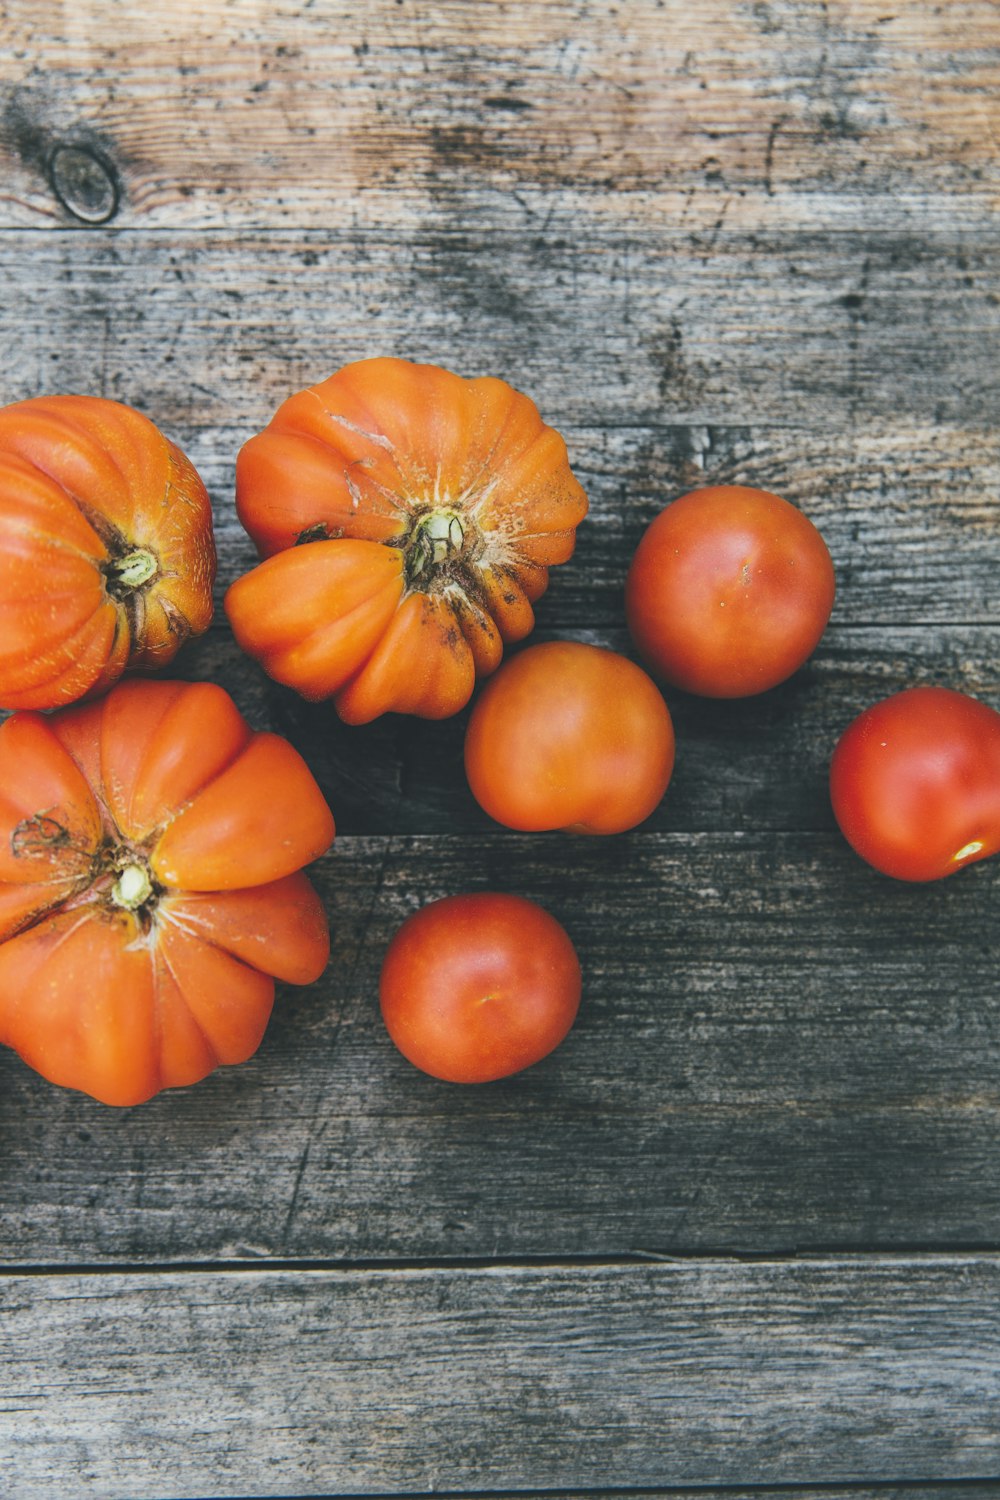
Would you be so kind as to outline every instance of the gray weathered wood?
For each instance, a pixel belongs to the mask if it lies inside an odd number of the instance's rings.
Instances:
[[[626,1472],[635,1485],[983,1478],[1000,1469],[1000,1264],[992,1255],[852,1261],[701,1263],[495,1270],[285,1271],[12,1278],[1,1281],[0,1477],[17,1500],[51,1500],[53,1493],[113,1497],[289,1495],[615,1486]]]
[[[325,978],[308,990],[283,992],[263,1047],[251,1063],[130,1111],[114,1111],[46,1084],[9,1053],[0,1054],[0,1254],[7,1265],[206,1260],[231,1257],[352,1258],[503,1256],[997,1244],[1000,1240],[1000,1077],[996,1063],[1000,1009],[995,918],[1000,862],[983,863],[933,887],[902,886],[873,873],[833,835],[637,835],[605,840],[549,836],[344,838],[315,871],[334,926],[334,954]],[[462,889],[513,889],[548,906],[577,943],[585,978],[581,1017],[560,1049],[534,1069],[494,1085],[467,1089],[427,1079],[396,1054],[378,1016],[377,981],[384,948],[401,920],[425,901]]]
[[[9,0],[4,9],[4,222],[14,225],[91,223],[104,198],[80,176],[50,183],[52,151],[61,144],[88,150],[118,188],[118,223],[221,228],[267,224],[325,227],[346,221],[410,228],[413,224],[577,225],[584,213],[621,229],[638,221],[683,222],[710,236],[719,221],[786,228],[820,223],[867,231],[874,222],[923,227],[929,220],[971,228],[990,224],[997,178],[998,64],[996,9],[986,0],[886,7],[881,0],[837,0],[833,3],[632,0],[625,5],[585,0],[451,0],[438,6],[392,0],[272,8],[255,0],[190,0],[176,16],[115,3],[63,6],[56,0]]]
[[[604,842],[498,833],[473,806],[460,775],[462,718],[441,726],[389,720],[359,732],[271,684],[236,650],[222,617],[178,662],[178,673],[222,681],[258,726],[279,728],[300,746],[327,789],[345,836],[316,875],[334,919],[334,954],[326,976],[307,991],[285,990],[258,1058],[197,1087],[132,1111],[110,1111],[48,1085],[0,1052],[0,1491],[17,1499],[811,1483],[795,1500],[845,1494],[843,1486],[1000,1473],[999,1263],[958,1252],[1000,1246],[998,861],[936,887],[898,887],[860,865],[831,828],[824,764],[836,734],[863,704],[913,680],[943,681],[1000,702],[997,197],[1000,178],[1000,14],[990,0],[886,6],[882,0],[189,0],[171,13],[120,0],[9,0],[0,13],[0,399],[86,389],[138,404],[192,452],[217,505],[221,590],[253,557],[231,511],[233,457],[289,391],[373,352],[429,359],[469,373],[500,373],[536,399],[562,431],[593,505],[570,566],[557,570],[538,627],[624,646],[620,587],[645,522],[674,495],[706,479],[779,490],[804,507],[828,537],[841,591],[815,660],[790,685],[748,704],[706,704],[671,694],[681,750],[673,786],[647,831]],[[549,905],[576,940],[586,972],[578,1026],[555,1055],[517,1079],[463,1091],[417,1075],[392,1049],[376,1012],[384,944],[404,916],[427,898],[456,889],[516,889]],[[752,1263],[505,1266],[501,1259],[936,1247],[948,1254]],[[849,1489],[852,1500],[918,1500],[913,1489]],[[397,1263],[396,1270],[328,1269],[344,1259]],[[211,1262],[293,1262],[213,1273]],[[435,1269],[406,1269],[412,1258],[448,1258]]]
[[[490,232],[474,220],[447,231],[376,232],[340,224],[326,232],[245,232],[217,238],[200,233],[34,232],[0,234],[0,277],[6,288],[0,329],[15,358],[5,372],[6,400],[55,389],[85,390],[135,403],[168,427],[224,425],[255,431],[287,395],[353,359],[389,353],[504,377],[530,394],[555,426],[628,427],[677,423],[708,427],[679,456],[712,455],[713,426],[805,425],[819,465],[847,433],[857,434],[856,467],[905,474],[911,463],[904,433],[917,427],[917,450],[926,454],[937,435],[919,429],[950,424],[973,433],[995,427],[997,392],[987,373],[1000,354],[996,234],[963,235],[949,222],[893,233],[876,224],[863,238],[830,227],[789,236],[750,227],[694,237],[672,220],[611,233],[601,227]],[[982,452],[982,437],[964,463],[944,438],[944,457],[961,475]],[[664,458],[661,438],[644,454],[647,477]]]
[[[643,829],[664,831],[824,831],[836,828],[828,795],[829,760],[840,734],[864,707],[903,688],[930,682],[966,691],[1000,707],[1000,651],[997,625],[831,626],[811,661],[792,680],[766,695],[739,701],[712,701],[666,689],[677,738],[677,761],[668,792]],[[329,704],[313,705],[267,678],[257,666],[238,658],[226,624],[220,619],[204,640],[187,649],[177,663],[183,675],[224,682],[252,722],[285,734],[305,756],[333,808],[341,833],[498,832],[498,826],[477,805],[464,777],[463,746],[470,709],[447,721],[419,721],[392,715],[361,728],[343,725]],[[633,655],[625,629],[581,630],[563,621],[574,613],[558,578],[538,613],[543,624],[564,625],[562,630],[540,628],[531,640],[570,636]],[[621,610],[620,593],[607,592],[606,603],[612,616]]]

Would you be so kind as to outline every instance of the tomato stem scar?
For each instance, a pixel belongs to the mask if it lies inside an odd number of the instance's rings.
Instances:
[[[139,588],[150,581],[158,570],[158,560],[152,553],[144,549],[136,549],[111,563],[109,571],[114,575],[114,580],[120,588],[127,590]]]
[[[111,890],[111,900],[116,905],[130,911],[134,911],[145,903],[153,893],[153,887],[148,870],[139,864],[133,863],[125,866]]]
[[[447,561],[462,551],[466,537],[465,527],[459,515],[452,510],[436,509],[423,514],[413,527],[407,550],[408,573],[411,579]]]

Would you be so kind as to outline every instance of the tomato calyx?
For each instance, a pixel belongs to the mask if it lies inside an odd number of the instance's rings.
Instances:
[[[131,912],[135,912],[149,903],[154,895],[154,886],[149,869],[145,863],[132,858],[122,868],[110,891],[110,900],[114,905]]]
[[[402,543],[405,578],[411,588],[426,590],[438,576],[453,573],[458,565],[464,569],[473,562],[481,548],[480,534],[472,518],[453,508],[435,507],[418,513]]]
[[[143,548],[136,548],[114,558],[104,566],[105,586],[110,596],[120,602],[127,600],[128,596],[154,582],[159,573],[159,561],[153,553]]]

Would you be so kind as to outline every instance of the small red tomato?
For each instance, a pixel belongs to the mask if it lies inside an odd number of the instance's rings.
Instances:
[[[543,908],[520,896],[488,893],[448,897],[428,904],[404,922],[389,945],[382,968],[380,990],[382,1015],[392,1040],[407,1059],[429,1075],[451,1082],[478,1083],[509,1076],[541,1060],[563,1040],[576,1018],[581,992],[581,969],[571,941],[562,926]]]
[[[803,664],[822,637],[833,605],[835,584],[832,562],[824,540],[806,516],[779,496],[743,486],[716,486],[692,492],[671,503],[649,526],[635,553],[626,584],[626,610],[629,628],[639,653],[656,676],[685,691],[708,697],[733,698],[757,694],[780,684]]]
[[[643,821],[661,801],[673,771],[675,744],[671,718],[659,690],[643,670],[621,655],[581,642],[554,642],[528,648],[505,664],[485,687],[470,718],[465,741],[465,768],[472,792],[485,811],[499,823],[524,831],[560,829],[598,834],[618,833]]]
[[[901,880],[928,881],[943,878],[1000,850],[1000,713],[974,698],[949,689],[924,685],[898,693],[868,708],[848,726],[834,750],[830,775],[832,807],[842,832],[857,853],[881,872]]]

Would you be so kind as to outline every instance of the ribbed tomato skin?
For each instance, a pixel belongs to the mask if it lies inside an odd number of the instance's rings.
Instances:
[[[144,415],[120,403],[89,396],[37,397],[0,409],[0,705],[12,709],[60,707],[105,690],[129,668],[152,670],[168,665],[187,637],[202,633],[210,624],[216,563],[210,497],[188,458]]]
[[[162,1089],[191,1085],[221,1064],[242,1063],[258,1048],[271,1011],[275,979],[309,984],[328,961],[329,935],[322,904],[300,867],[324,853],[334,836],[334,820],[310,772],[294,748],[275,735],[252,732],[224,690],[211,684],[134,680],[119,684],[102,700],[47,715],[19,711],[0,727],[0,1040],[51,1081],[84,1092],[110,1105],[135,1105]]]
[[[497,378],[466,379],[435,366],[379,357],[348,365],[327,380],[288,398],[265,429],[245,444],[237,461],[237,509],[264,562],[231,586],[224,603],[238,641],[274,678],[313,700],[331,698],[344,721],[362,724],[390,710],[436,719],[454,714],[468,701],[476,681],[498,667],[505,644],[525,637],[534,626],[533,604],[547,587],[549,568],[569,559],[588,500],[570,469],[564,440],[543,421],[532,400]]]

